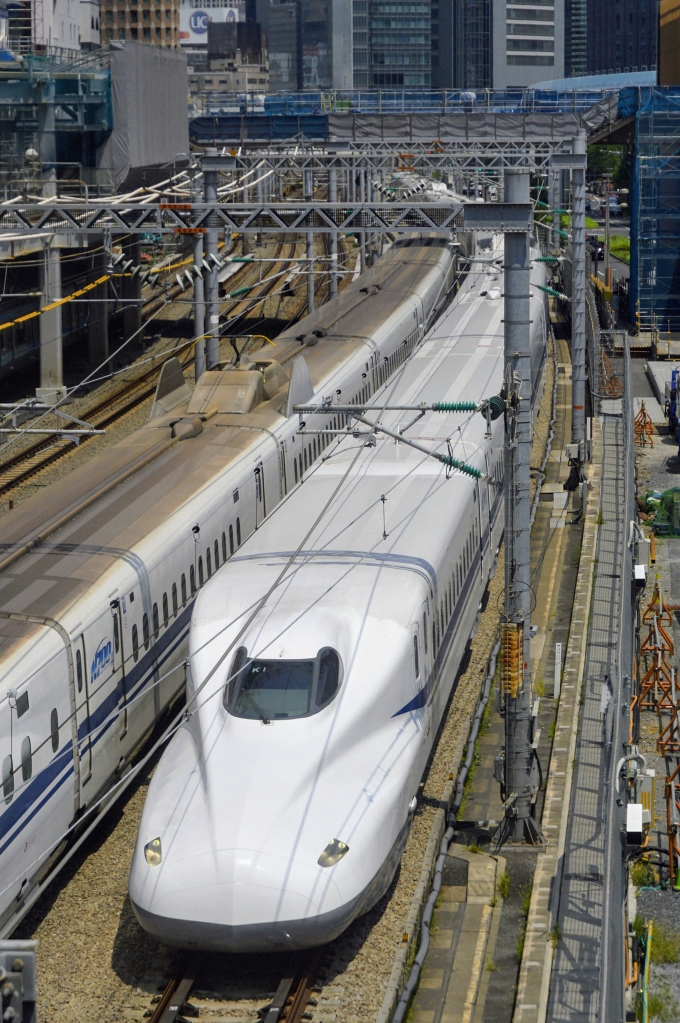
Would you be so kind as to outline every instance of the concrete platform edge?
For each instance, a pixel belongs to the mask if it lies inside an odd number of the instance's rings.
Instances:
[[[566,653],[560,701],[549,768],[542,828],[547,841],[546,849],[537,856],[513,1018],[513,1023],[545,1023],[553,960],[553,935],[559,904],[562,865],[570,807],[581,693],[583,683],[598,534],[598,513],[600,505],[600,480],[602,464],[602,434],[599,422],[593,419],[592,461],[587,469],[589,489],[572,616]],[[560,746],[560,731],[570,738],[567,747]]]

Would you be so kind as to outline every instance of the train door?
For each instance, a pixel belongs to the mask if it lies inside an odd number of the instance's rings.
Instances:
[[[279,470],[280,492],[280,499],[283,499],[287,492],[286,456],[285,441],[281,441],[279,448]]]
[[[80,765],[80,773],[81,791],[90,780],[92,775],[92,749],[90,732],[91,728],[89,697],[89,690],[87,682],[87,661],[84,635],[80,634],[72,643],[73,657],[75,668],[76,694],[76,719]]]
[[[265,489],[264,470],[263,463],[259,462],[254,471],[255,477],[255,528],[257,529],[266,515],[266,504]]]
[[[423,693],[422,720],[423,731],[427,735],[430,730],[432,711],[432,693],[435,682],[434,673],[434,662],[436,653],[433,636],[431,630],[432,615],[430,613],[430,603],[427,599],[422,605],[422,636],[423,668],[421,674],[421,689]]]
[[[489,487],[487,482],[477,480],[475,484],[477,489],[478,495],[477,505],[478,511],[479,544],[480,556],[480,570],[482,578],[484,578],[484,568],[485,546],[484,540],[485,532],[488,528],[490,543],[490,519],[489,496]],[[486,467],[488,476],[488,459],[485,454]]]
[[[110,602],[113,630],[113,648],[112,652],[113,662],[112,682],[115,689],[117,706],[119,712],[116,731],[121,741],[126,734],[128,727],[127,686],[123,618],[120,600],[118,598]]]

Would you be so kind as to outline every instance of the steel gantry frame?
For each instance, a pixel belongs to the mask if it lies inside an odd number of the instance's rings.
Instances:
[[[22,203],[0,204],[0,231],[35,233],[48,231],[56,233],[76,231],[85,234],[100,235],[104,232],[179,234],[220,230],[242,233],[312,232],[316,233],[369,231],[375,233],[390,233],[419,230],[493,230],[506,233],[525,232],[529,229],[533,208],[530,204],[501,203],[467,204],[455,201],[427,202],[410,202],[380,202],[336,203],[312,201],[271,203],[231,203],[203,202],[143,204],[131,202],[119,205],[111,203]]]

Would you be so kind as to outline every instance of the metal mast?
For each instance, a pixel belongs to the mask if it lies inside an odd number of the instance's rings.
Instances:
[[[507,402],[505,460],[505,620],[502,624],[502,684],[505,697],[505,740],[504,783],[506,807],[500,838],[518,842],[535,839],[537,832],[532,816],[532,804],[534,800],[530,658],[530,624],[531,602],[530,567],[530,527],[531,373],[530,340],[530,236],[528,232],[505,234],[504,295],[505,393]],[[504,172],[505,203],[530,203],[530,174],[526,168]]]

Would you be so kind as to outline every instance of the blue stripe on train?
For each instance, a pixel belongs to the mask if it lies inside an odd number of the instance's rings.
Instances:
[[[18,792],[16,797],[0,818],[0,841],[20,822],[19,828],[0,846],[0,855],[13,842],[45,804],[73,774],[72,741],[68,741],[48,765],[37,774],[35,778]],[[192,609],[190,604],[166,630],[156,643],[127,674],[128,702],[139,695],[144,687],[154,679],[154,675],[175,651],[187,635]],[[81,756],[98,743],[117,720],[116,709],[123,710],[119,705],[122,698],[122,686],[118,686],[96,709],[90,716],[89,727],[87,720],[78,728],[79,741],[91,736],[81,749]],[[100,733],[92,737],[98,727]],[[70,770],[64,771],[68,763]]]

